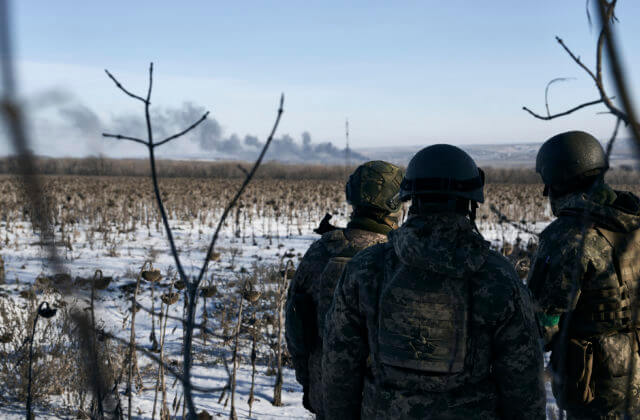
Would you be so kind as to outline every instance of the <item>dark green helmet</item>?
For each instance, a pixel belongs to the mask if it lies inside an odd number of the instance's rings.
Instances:
[[[409,163],[405,177],[401,184],[400,199],[404,201],[411,199],[414,195],[436,194],[447,195],[464,198],[480,203],[484,201],[483,191],[484,181],[484,173],[476,165],[473,159],[460,148],[445,144],[436,144],[423,149],[414,156]]]
[[[536,172],[539,173],[545,185],[550,186],[562,186],[574,183],[584,176],[602,174],[609,166],[604,151],[598,140],[588,133],[580,131],[570,131],[553,136],[543,144],[538,152],[536,162]]]
[[[397,212],[401,207],[401,203],[398,198],[398,193],[403,176],[403,170],[393,164],[383,161],[370,161],[359,166],[350,177],[346,185],[346,198],[348,203],[355,206],[371,207],[391,213]]]

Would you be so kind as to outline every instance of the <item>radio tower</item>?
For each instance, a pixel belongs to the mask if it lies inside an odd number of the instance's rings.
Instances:
[[[350,156],[349,135],[349,122],[347,117],[345,124],[346,144],[345,154],[346,164],[347,169],[350,168]]]

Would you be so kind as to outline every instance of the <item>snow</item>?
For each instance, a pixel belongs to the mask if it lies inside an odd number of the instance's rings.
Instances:
[[[118,337],[128,341],[129,333],[130,295],[124,294],[118,286],[133,282],[145,261],[152,260],[153,266],[165,275],[173,270],[175,264],[161,225],[148,228],[142,226],[131,232],[106,232],[103,237],[91,236],[90,226],[79,224],[72,233],[72,250],[60,244],[57,249],[67,271],[74,277],[92,278],[96,269],[100,269],[105,276],[113,276],[114,280],[108,288],[96,293],[96,314],[99,325]],[[255,218],[245,238],[235,236],[231,222],[223,230],[215,251],[222,253],[219,261],[211,261],[207,278],[220,288],[224,288],[229,281],[237,280],[244,270],[250,272],[254,266],[280,264],[285,253],[295,254],[295,264],[318,235],[312,232],[313,227],[308,220],[292,222],[292,226],[299,226],[301,232],[275,232],[270,220]],[[27,221],[8,229],[3,222],[0,226],[0,239],[4,244],[0,253],[5,260],[6,284],[0,287],[0,291],[15,294],[42,274],[53,275],[53,267],[46,258],[46,251],[36,244],[40,240]],[[314,418],[302,406],[302,387],[296,382],[294,371],[284,368],[283,407],[276,407],[271,404],[275,375],[268,375],[270,368],[267,363],[269,351],[265,344],[261,344],[256,376],[255,397],[251,418],[268,419]],[[197,273],[203,260],[215,225],[197,218],[192,222],[170,221],[185,270],[193,276]],[[203,344],[201,338],[196,337],[194,348],[195,356],[193,374],[195,384],[204,387],[223,387],[227,380],[227,373],[219,358],[222,353],[230,360],[231,345],[222,346],[220,342]],[[248,418],[249,406],[247,402],[251,378],[251,366],[249,362],[250,340],[244,339],[238,371],[235,404],[239,418]],[[480,223],[480,229],[496,247],[503,242],[528,241],[532,235],[519,233],[512,226]],[[147,389],[133,394],[133,412],[138,419],[150,419],[153,405],[155,378],[155,374],[143,379]],[[195,392],[195,403],[199,411],[203,409],[215,416],[228,417],[230,404],[218,403],[220,392],[211,393]],[[181,323],[170,318],[167,323],[165,358],[181,361],[180,348],[182,337]],[[152,327],[151,316],[142,310],[136,314],[136,341],[149,349],[149,337]],[[90,293],[88,287],[74,287],[67,300],[86,307]],[[24,407],[20,405],[0,406],[0,416],[9,419],[24,417]],[[168,405],[180,394],[180,387],[171,375],[166,374]],[[152,307],[149,283],[143,284],[138,298],[144,308]],[[183,304],[170,305],[169,316],[182,318]],[[159,295],[167,290],[156,285],[154,291],[156,312],[160,305]],[[146,366],[154,366],[152,361],[138,352],[140,369]],[[59,415],[38,410],[36,414],[41,418],[58,418]],[[333,217],[332,223],[343,226],[346,222],[345,215]],[[526,227],[537,231],[543,230],[546,223],[535,223]],[[62,401],[52,397],[53,405],[62,409]],[[127,398],[122,393],[121,398],[126,414]],[[40,294],[38,300],[51,299],[52,295]],[[217,302],[209,298],[208,309],[214,308]],[[155,330],[159,340],[159,327],[156,319]],[[553,404],[553,398],[548,390],[550,408]],[[235,314],[230,322],[235,325]],[[166,284],[171,280],[166,278],[162,282]]]

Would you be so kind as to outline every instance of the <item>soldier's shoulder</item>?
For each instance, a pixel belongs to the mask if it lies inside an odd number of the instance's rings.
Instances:
[[[320,238],[312,243],[310,247],[308,248],[301,261],[297,271],[301,274],[308,274],[312,272],[320,270],[321,268],[331,257],[323,240]]]
[[[315,240],[310,246],[307,251],[305,255],[305,259],[308,256],[312,256],[326,253],[326,242],[324,238],[324,234],[320,239]]]
[[[327,253],[332,255],[339,254],[343,249],[347,247],[349,242],[345,236],[343,229],[336,229],[331,231],[324,233],[318,241]]]
[[[603,238],[599,238],[599,235],[593,226],[588,226],[585,231],[583,224],[585,222],[578,217],[568,216],[563,216],[556,219],[543,230],[539,237],[539,245],[537,255],[538,258],[550,258],[558,264],[563,264],[562,261],[575,258],[580,253],[580,249],[584,246],[584,250],[590,251],[595,247],[597,253],[605,243]],[[583,234],[587,235],[586,241],[583,241]],[[587,255],[592,252],[586,252]]]
[[[343,229],[335,229],[324,233],[319,240],[320,242],[325,243],[329,243],[339,241],[344,241],[345,237]]]
[[[378,243],[364,249],[355,254],[355,255],[348,264],[351,268],[351,270],[378,270],[384,261],[384,256],[388,248],[392,247],[387,243]]]
[[[387,235],[380,233],[365,230],[361,229],[355,229],[347,228],[344,233],[345,238],[349,241],[351,246],[358,249],[363,249],[371,246],[377,244],[387,241]]]
[[[540,234],[539,240],[549,242],[563,242],[570,238],[572,238],[581,233],[582,229],[581,221],[579,218],[572,216],[561,216],[552,221]]]

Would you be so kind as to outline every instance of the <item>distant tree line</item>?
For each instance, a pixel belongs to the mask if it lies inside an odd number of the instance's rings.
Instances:
[[[39,157],[34,160],[37,173],[48,175],[113,176],[148,176],[150,169],[148,159],[116,159],[101,157],[71,158],[57,158]],[[157,163],[159,176],[169,178],[244,178],[249,167],[247,162],[219,161],[201,161],[159,160]],[[259,167],[256,178],[285,180],[290,179],[319,180],[346,180],[356,166],[348,168],[343,165],[291,164],[276,162],[268,162]],[[540,183],[540,179],[533,168],[521,167],[485,167],[487,183],[501,183],[534,184]],[[613,184],[640,184],[640,172],[628,166],[620,166],[608,171],[607,180]],[[18,160],[13,157],[2,157],[0,161],[0,174],[18,174]]]

